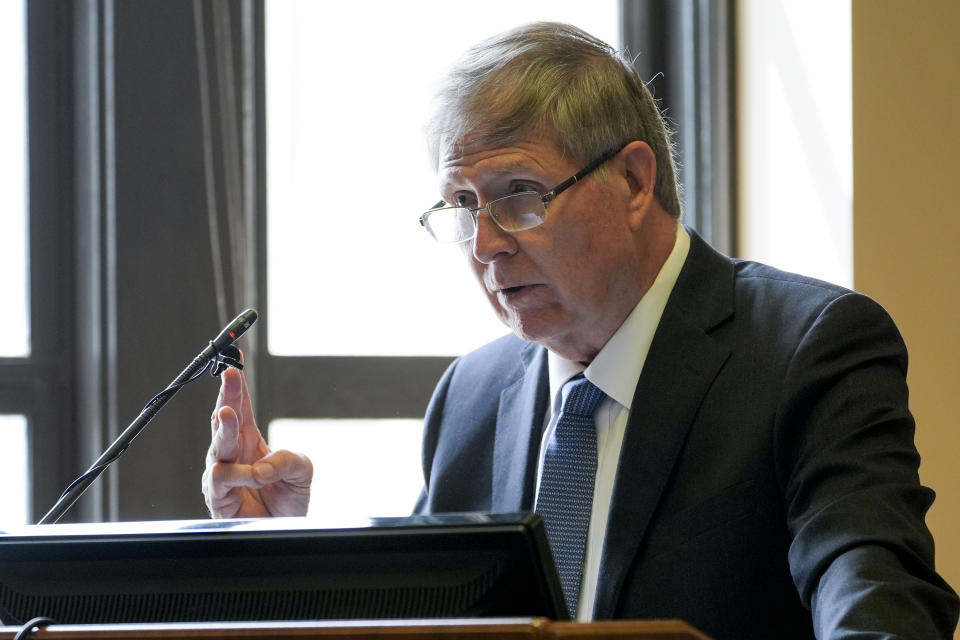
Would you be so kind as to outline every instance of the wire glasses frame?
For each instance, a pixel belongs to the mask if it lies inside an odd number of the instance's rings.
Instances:
[[[460,243],[472,240],[477,234],[479,212],[483,210],[487,211],[492,221],[503,231],[511,233],[525,230],[540,226],[545,221],[548,204],[566,190],[596,170],[619,152],[618,148],[609,150],[601,155],[578,172],[542,195],[534,191],[516,193],[493,200],[481,207],[475,208],[449,206],[442,200],[420,216],[419,222],[436,241],[443,243]]]

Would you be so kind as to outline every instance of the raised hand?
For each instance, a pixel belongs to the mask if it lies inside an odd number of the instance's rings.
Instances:
[[[306,456],[284,450],[271,451],[256,424],[245,379],[241,371],[231,368],[221,374],[221,388],[211,420],[211,443],[202,480],[202,489],[210,514],[216,518],[287,516],[304,515],[308,508],[313,470],[312,464]]]

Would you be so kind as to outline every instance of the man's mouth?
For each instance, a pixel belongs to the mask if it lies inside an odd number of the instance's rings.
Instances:
[[[530,283],[525,284],[503,287],[498,290],[498,294],[503,301],[513,304],[519,304],[524,301],[538,288],[537,284]]]
[[[488,291],[505,299],[515,299],[528,293],[539,286],[536,282],[525,281],[519,278],[514,280],[506,278],[499,279],[490,278],[488,281]]]

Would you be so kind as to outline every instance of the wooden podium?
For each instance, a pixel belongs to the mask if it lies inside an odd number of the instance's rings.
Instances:
[[[635,621],[609,621],[589,623],[558,622],[536,618],[532,619],[477,619],[471,620],[314,622],[142,624],[102,625],[53,625],[38,630],[28,637],[37,640],[263,640],[272,639],[371,640],[394,639],[453,640],[531,640],[574,639],[619,640],[629,638],[645,640],[711,640],[707,636],[678,620]],[[0,626],[0,640],[13,639],[20,628]]]
[[[187,521],[30,526],[22,532],[0,536],[0,639],[73,640],[340,639],[515,640],[589,639],[710,640],[687,624],[673,620],[562,622],[562,590],[555,572],[542,520],[534,514],[444,514],[372,521],[365,525],[323,529],[302,518],[223,521]],[[27,620],[43,615],[50,624],[23,630],[9,623]]]

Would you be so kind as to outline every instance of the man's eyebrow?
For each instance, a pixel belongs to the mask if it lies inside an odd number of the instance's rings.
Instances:
[[[541,176],[545,178],[544,169],[537,164],[515,160],[509,162],[505,165],[501,167],[487,169],[485,172],[492,176],[492,180],[498,180],[505,176],[509,177],[513,174],[536,174],[527,179],[545,184]],[[444,203],[450,203],[444,197]],[[454,188],[453,191],[458,191],[458,188]]]

